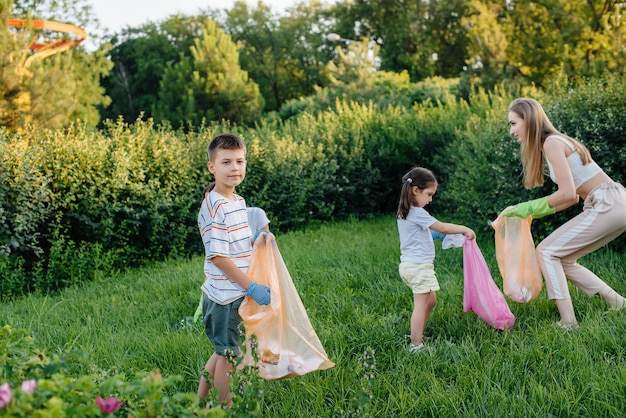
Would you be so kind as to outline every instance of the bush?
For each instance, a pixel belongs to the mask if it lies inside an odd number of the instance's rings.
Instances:
[[[3,366],[0,370],[0,415],[13,417],[42,416],[100,417],[107,416],[147,417],[224,417],[233,415],[242,416],[256,416],[259,412],[256,368],[252,367],[236,370],[231,381],[234,393],[233,406],[229,411],[217,406],[217,392],[212,392],[206,401],[200,401],[196,393],[174,391],[173,389],[183,377],[177,376],[164,377],[157,371],[141,372],[129,378],[114,371],[105,371],[83,376],[67,376],[66,366],[70,361],[88,362],[84,355],[77,351],[63,352],[50,358],[35,346],[35,341],[23,330],[18,330],[6,325],[0,329],[0,362]]]
[[[66,131],[28,131],[23,136],[3,134],[0,149],[3,161],[0,170],[0,197],[3,203],[0,214],[0,269],[8,269],[12,266],[21,266],[26,276],[2,285],[3,297],[37,289],[47,291],[58,289],[73,283],[92,279],[98,271],[107,272],[169,257],[184,256],[200,248],[195,225],[196,207],[202,193],[205,174],[200,168],[200,148],[207,146],[196,136],[154,127],[151,122],[138,122],[131,127],[121,122],[110,124],[105,132],[90,130],[79,124]],[[87,260],[94,256],[99,261]]]
[[[23,257],[40,256],[44,252],[41,242],[41,234],[39,227],[44,220],[50,217],[50,208],[46,203],[49,199],[50,192],[49,185],[50,178],[40,170],[40,162],[45,156],[40,149],[31,146],[28,139],[19,135],[13,137],[5,129],[0,129],[0,203],[0,259]]]
[[[460,94],[458,90],[459,79],[444,79],[440,77],[428,78],[416,83],[411,83],[407,72],[397,73],[381,71],[374,71],[364,80],[358,80],[327,87],[316,87],[314,95],[288,101],[278,110],[277,115],[285,121],[300,114],[307,113],[315,115],[328,111],[340,111],[341,103],[357,103],[361,105],[372,105],[382,108],[390,106],[409,109],[417,104],[445,102],[450,99],[454,100]]]
[[[553,93],[547,94],[532,90],[511,92],[501,89],[489,94],[477,90],[466,103],[448,94],[412,107],[368,104],[336,100],[333,110],[300,114],[286,121],[267,119],[253,129],[216,124],[186,133],[140,121],[131,126],[121,122],[108,124],[106,131],[92,131],[78,125],[67,131],[30,131],[21,136],[0,131],[0,201],[0,270],[8,279],[0,283],[3,299],[31,290],[50,291],[120,269],[151,261],[202,253],[197,227],[197,211],[205,188],[211,180],[206,165],[206,146],[215,133],[231,131],[243,136],[248,148],[248,169],[246,179],[237,190],[251,206],[260,206],[268,213],[274,233],[304,227],[310,223],[395,212],[403,174],[417,164],[433,169],[441,185],[430,211],[444,220],[466,224],[483,233],[492,234],[489,223],[507,206],[550,193],[555,187],[548,179],[544,187],[528,191],[523,188],[518,144],[508,135],[507,106],[516,95],[528,95],[540,99],[558,128],[587,144],[602,167],[618,181],[624,181],[626,148],[625,125],[626,87],[621,79],[608,77],[603,80],[586,80],[581,84],[556,79]],[[580,209],[576,206],[532,226],[538,240]]]

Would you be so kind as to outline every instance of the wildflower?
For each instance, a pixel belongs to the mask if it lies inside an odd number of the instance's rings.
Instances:
[[[0,386],[0,409],[4,408],[7,405],[11,402],[12,396],[11,390],[9,384],[5,383]]]
[[[113,413],[123,405],[123,402],[119,401],[114,397],[110,397],[105,400],[101,397],[98,397],[95,401],[98,406],[102,412],[102,413],[107,414]]]
[[[30,380],[26,380],[22,382],[21,387],[22,391],[26,393],[31,394],[37,389],[36,381],[32,379]]]

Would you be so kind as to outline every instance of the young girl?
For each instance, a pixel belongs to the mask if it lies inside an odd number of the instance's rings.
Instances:
[[[588,149],[576,140],[557,131],[547,117],[541,105],[535,99],[519,98],[510,103],[508,117],[511,133],[521,144],[521,156],[524,169],[524,182],[526,188],[538,187],[544,184],[544,160],[548,165],[550,177],[559,187],[550,195],[505,209],[504,216],[514,216],[539,218],[565,209],[578,203],[580,196],[584,201],[583,212],[561,226],[540,243],[536,250],[539,264],[544,277],[549,298],[555,300],[561,318],[558,325],[567,330],[578,328],[566,278],[589,296],[600,294],[614,310],[626,309],[626,300],[592,272],[577,263],[579,258],[596,250],[617,237],[626,230],[626,189],[620,184],[613,181],[592,159]]]
[[[414,295],[414,307],[411,318],[411,342],[409,348],[409,352],[417,352],[424,348],[423,334],[427,321],[436,302],[436,291],[440,289],[435,274],[433,263],[435,255],[435,248],[430,229],[443,234],[463,234],[470,239],[475,239],[475,232],[466,226],[439,222],[423,208],[432,201],[433,196],[436,192],[438,183],[433,173],[427,169],[418,167],[412,169],[404,176],[397,214],[397,221],[400,240],[401,255],[399,268],[399,272],[402,279],[412,290]]]

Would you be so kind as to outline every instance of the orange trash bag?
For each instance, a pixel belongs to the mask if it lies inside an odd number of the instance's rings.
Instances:
[[[512,300],[519,303],[526,303],[537,297],[541,291],[543,285],[541,272],[536,257],[534,242],[530,228],[533,216],[522,218],[513,216],[509,217],[501,215],[491,224],[495,230],[495,241],[496,257],[499,269],[502,276],[504,293]]]
[[[271,291],[271,304],[262,306],[258,305],[250,296],[246,296],[239,309],[239,313],[245,325],[248,343],[253,333],[256,337],[259,377],[269,380],[285,379],[301,376],[312,371],[329,369],[335,365],[328,358],[324,349],[310,322],[309,318],[274,240],[271,244],[266,244],[264,239],[257,239],[254,246],[248,276],[257,283],[268,286]],[[249,366],[255,363],[248,349],[243,362]]]

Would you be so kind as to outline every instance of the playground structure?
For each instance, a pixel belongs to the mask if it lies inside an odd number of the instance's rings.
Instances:
[[[87,38],[87,34],[83,29],[71,24],[57,22],[44,20],[30,20],[30,25],[27,19],[10,18],[7,21],[9,27],[18,28],[29,28],[40,30],[47,30],[70,34],[78,37],[74,39],[66,39],[56,40],[49,42],[34,42],[28,47],[34,53],[29,56],[25,63],[25,67],[28,67],[31,62],[36,59],[43,59],[54,54],[65,51],[80,44]]]
[[[21,59],[17,61],[14,70],[19,79],[18,84],[33,76],[29,68],[33,61],[43,59],[58,53],[66,51],[82,43],[87,37],[87,33],[82,29],[74,25],[52,21],[15,18],[9,18],[5,21],[9,28],[20,29],[31,32],[35,40],[30,42],[27,48],[30,53],[23,54]],[[14,127],[18,132],[22,130],[23,126],[32,120],[31,109],[31,92],[26,89],[16,89],[18,90],[11,98],[3,98],[5,103],[0,103],[0,126]],[[45,39],[46,31],[58,32],[69,35],[47,41]]]

